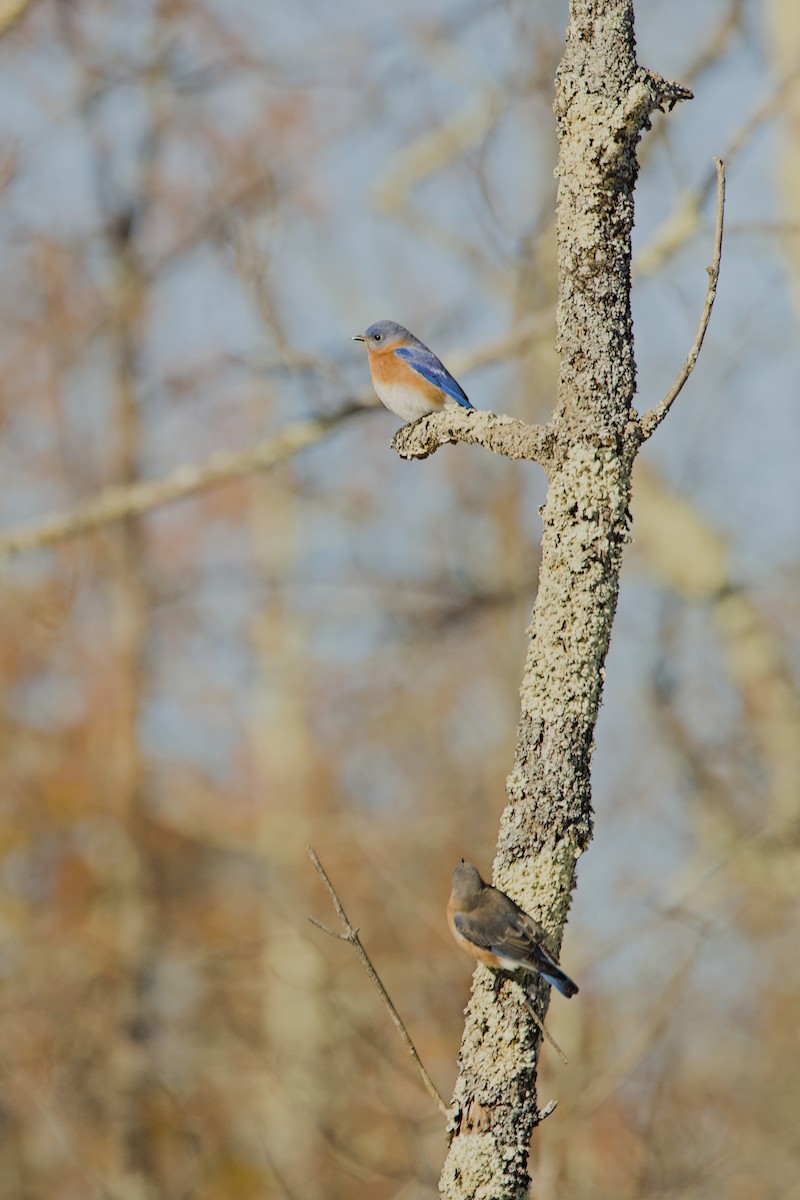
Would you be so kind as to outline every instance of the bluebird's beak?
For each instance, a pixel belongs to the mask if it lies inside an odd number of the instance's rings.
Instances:
[[[359,334],[351,336],[351,340],[364,342],[365,338],[363,334]]]

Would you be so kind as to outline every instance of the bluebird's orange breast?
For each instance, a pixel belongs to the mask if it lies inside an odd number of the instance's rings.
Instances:
[[[500,964],[498,957],[490,949],[478,946],[465,937],[459,930],[455,923],[455,917],[458,909],[451,894],[448,904],[447,913],[448,925],[453,936],[458,945],[479,962],[490,967],[497,968]]]
[[[395,347],[370,349],[369,360],[373,385],[380,400],[388,409],[406,421],[413,421],[428,413],[441,410],[446,398],[442,390],[421,375],[394,353]]]

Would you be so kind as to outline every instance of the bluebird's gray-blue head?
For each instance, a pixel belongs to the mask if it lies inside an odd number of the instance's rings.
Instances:
[[[391,346],[416,344],[418,340],[403,326],[393,321],[386,320],[373,323],[363,334],[355,335],[350,339],[364,342],[368,349],[381,349]]]
[[[462,860],[452,873],[452,893],[462,911],[468,910],[476,905],[485,889],[486,885],[475,866]]]

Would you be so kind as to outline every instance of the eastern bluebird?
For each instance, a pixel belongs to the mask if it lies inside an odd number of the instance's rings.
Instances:
[[[468,409],[473,408],[462,388],[432,351],[401,325],[391,321],[381,321],[372,325],[362,334],[356,335],[351,339],[364,342],[368,350],[371,375],[376,394],[386,408],[406,421],[413,421],[429,413],[440,411],[445,404],[454,402]]]
[[[546,934],[536,922],[502,891],[484,882],[475,866],[462,860],[452,875],[452,890],[448,906],[448,923],[455,940],[479,962],[492,967],[513,972],[520,969],[540,974],[565,997],[569,998],[578,992],[578,987],[559,967],[548,950]]]

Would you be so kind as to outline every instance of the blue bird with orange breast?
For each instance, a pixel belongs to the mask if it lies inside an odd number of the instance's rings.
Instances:
[[[363,334],[355,335],[352,340],[363,342],[367,347],[372,381],[377,395],[385,407],[405,421],[413,421],[429,413],[440,411],[445,405],[454,403],[468,409],[474,408],[462,388],[432,351],[404,327],[392,321],[380,321],[370,326]]]

